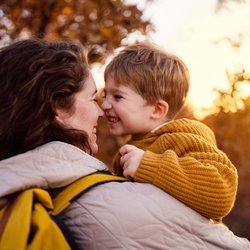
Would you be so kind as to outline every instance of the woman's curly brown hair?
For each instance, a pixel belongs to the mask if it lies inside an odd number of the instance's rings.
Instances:
[[[27,39],[15,42],[5,47],[0,50],[0,98],[1,102],[0,109],[0,160],[4,159],[14,155],[22,153],[51,141],[61,141],[89,148],[87,135],[82,131],[78,131],[65,128],[55,120],[55,108],[58,107],[66,110],[70,110],[74,103],[74,95],[84,88],[84,83],[89,74],[89,70],[86,57],[84,55],[81,46],[68,42],[55,42],[38,39]]]

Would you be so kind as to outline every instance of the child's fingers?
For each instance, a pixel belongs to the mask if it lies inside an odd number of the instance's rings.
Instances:
[[[130,165],[126,162],[123,168],[123,176],[127,178],[131,178],[129,177],[133,178],[135,174],[135,172],[137,168],[136,168],[131,165]]]
[[[127,153],[128,151],[128,147],[129,149],[128,144],[125,144],[125,145],[121,147],[119,151],[121,155],[123,155]]]
[[[126,161],[126,157],[125,156],[127,155],[123,155],[120,159],[120,165],[123,166]]]
[[[127,154],[128,152],[132,151],[135,147],[135,146],[127,144],[125,144],[125,145],[121,147],[119,151],[121,155]]]
[[[124,154],[122,157],[121,155],[120,162],[121,167],[122,166],[127,162],[128,162],[131,156],[130,153],[128,153]]]
[[[126,178],[130,178],[130,174],[128,170],[128,168],[126,171],[126,168],[123,172],[123,176]]]

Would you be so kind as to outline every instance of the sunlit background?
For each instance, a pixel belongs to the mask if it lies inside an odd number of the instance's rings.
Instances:
[[[250,34],[245,33],[250,30],[250,0],[240,4],[232,2],[228,3],[226,7],[217,11],[218,4],[217,0],[156,0],[151,3],[143,0],[128,0],[125,2],[136,4],[143,11],[145,19],[150,19],[155,26],[155,32],[150,33],[147,38],[181,57],[187,65],[190,71],[191,85],[188,98],[188,102],[193,106],[194,113],[196,117],[201,118],[207,114],[206,109],[212,106],[215,95],[214,88],[224,89],[228,87],[228,82],[226,70],[233,71],[238,67],[242,67],[246,69],[250,72]],[[99,88],[103,86],[102,71],[104,67],[98,65],[94,70]],[[134,34],[125,40],[131,42],[142,39],[139,35]],[[244,90],[245,94],[249,94],[249,84]]]

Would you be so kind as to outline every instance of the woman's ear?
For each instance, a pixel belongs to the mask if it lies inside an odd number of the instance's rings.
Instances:
[[[67,114],[64,110],[59,108],[55,108],[54,110],[55,114],[55,119],[59,122],[63,124],[64,124],[65,120],[66,119],[68,115]]]
[[[61,114],[60,110],[55,109],[54,111],[55,113],[55,118],[58,122],[62,122],[61,115]]]
[[[167,102],[163,100],[158,100],[154,105],[154,109],[151,115],[152,118],[155,119],[159,119],[166,118],[167,114],[168,114],[169,106]]]

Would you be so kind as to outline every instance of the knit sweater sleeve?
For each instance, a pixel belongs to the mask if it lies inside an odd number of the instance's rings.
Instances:
[[[229,213],[232,208],[235,201],[237,189],[237,184],[238,178],[236,169],[224,153],[220,151],[217,147],[210,144],[204,143],[195,144],[191,147],[187,139],[184,143],[180,145],[180,149],[171,150],[171,149],[166,150],[162,153],[155,153],[151,151],[146,151],[137,171],[134,177],[134,181],[151,183],[167,192],[204,216],[219,221]],[[164,141],[166,137],[162,136],[158,145],[167,145]],[[191,139],[195,142],[195,137]]]

